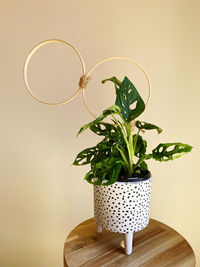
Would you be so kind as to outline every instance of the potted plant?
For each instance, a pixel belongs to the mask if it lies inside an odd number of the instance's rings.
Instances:
[[[127,255],[132,254],[132,243],[133,233],[146,227],[149,221],[150,196],[151,192],[152,177],[147,165],[146,160],[153,159],[159,161],[168,161],[179,157],[186,153],[191,151],[192,146],[178,142],[172,143],[160,143],[151,153],[147,153],[147,142],[142,135],[145,131],[156,130],[159,135],[162,131],[161,128],[153,124],[137,120],[136,119],[145,109],[145,105],[143,100],[131,81],[126,76],[122,82],[115,77],[102,81],[102,83],[109,81],[113,82],[115,87],[116,97],[115,105],[107,109],[96,119],[82,127],[78,133],[78,135],[88,128],[96,134],[102,136],[103,140],[93,147],[85,149],[78,154],[73,164],[78,166],[83,165],[90,164],[91,168],[85,176],[85,180],[94,185],[94,216],[97,226],[97,232],[101,232],[104,229],[125,234],[125,250]],[[110,117],[113,123],[108,123],[103,121],[106,117]]]

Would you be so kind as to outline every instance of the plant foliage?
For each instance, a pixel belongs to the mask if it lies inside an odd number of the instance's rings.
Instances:
[[[148,170],[146,160],[151,159],[151,158],[158,161],[166,161],[175,159],[191,151],[193,149],[190,145],[179,143],[160,143],[151,153],[147,153],[147,141],[143,139],[142,133],[146,130],[156,130],[159,135],[162,131],[161,128],[153,124],[142,121],[134,121],[145,110],[145,104],[137,90],[131,81],[126,76],[122,82],[115,77],[114,77],[101,81],[104,83],[109,81],[114,83],[116,95],[116,100],[114,105],[104,111],[98,118],[87,124],[81,127],[77,135],[89,128],[92,132],[104,138],[96,146],[85,149],[78,154],[73,164],[78,166],[90,164],[91,168],[89,172],[85,176],[85,180],[94,185],[108,185],[112,184],[116,181],[120,174],[127,177],[135,176]],[[110,117],[113,123],[106,123],[103,121],[106,117]],[[133,125],[136,132],[134,135],[132,130]]]

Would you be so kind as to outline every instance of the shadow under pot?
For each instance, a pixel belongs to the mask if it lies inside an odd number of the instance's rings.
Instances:
[[[139,231],[143,229],[147,226],[149,222],[150,202],[152,179],[151,173],[149,171],[147,176],[141,178],[137,177],[129,178],[128,182],[117,181],[113,184],[108,186],[94,186],[94,218],[96,225],[97,233],[101,233],[103,229],[108,230],[112,232],[123,233],[125,234],[125,252],[128,256],[132,253],[133,233]]]

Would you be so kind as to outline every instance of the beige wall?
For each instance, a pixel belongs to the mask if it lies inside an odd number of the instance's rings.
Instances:
[[[75,136],[81,125],[92,119],[83,106],[80,95],[71,103],[60,107],[49,107],[35,101],[26,92],[22,75],[23,62],[29,50],[40,41],[50,38],[59,38],[70,42],[76,46],[84,57],[87,68],[91,67],[95,62],[105,57],[119,55],[133,58],[146,68],[150,76],[152,84],[152,96],[149,106],[142,118],[158,125],[164,129],[163,135],[158,136],[154,133],[146,133],[145,137],[150,141],[150,149],[160,142],[179,141],[194,145],[193,153],[173,162],[165,163],[150,162],[149,166],[154,177],[152,197],[151,216],[171,226],[181,233],[191,244],[196,254],[197,266],[200,266],[200,207],[199,150],[199,101],[200,95],[199,90],[200,0],[158,0],[144,1],[128,0],[92,1],[52,0],[34,1],[0,0],[0,86],[1,90],[0,105],[1,122],[0,127],[0,166],[0,267],[53,267],[62,266],[62,252],[64,240],[71,229],[80,222],[92,216],[92,187],[81,179],[88,168],[71,167],[72,161],[81,149],[91,146],[97,142],[97,137],[88,132],[76,139]],[[80,72],[79,61],[69,48],[58,45],[50,45],[37,53],[31,62],[29,74],[30,82],[36,92],[50,100],[59,100],[70,95],[76,89]],[[93,111],[98,114],[102,109],[112,104],[114,91],[100,84],[100,80],[114,74],[120,77],[126,74],[134,81],[143,96],[146,97],[146,83],[142,75],[135,67],[128,63],[113,62],[101,66],[94,74],[86,93],[88,101]]]

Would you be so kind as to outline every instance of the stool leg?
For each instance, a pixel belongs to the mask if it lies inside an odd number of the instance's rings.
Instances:
[[[132,253],[133,239],[133,232],[128,232],[130,233],[125,233],[125,251],[126,255],[130,255]]]
[[[102,227],[96,224],[96,231],[97,233],[101,233],[103,229]]]

